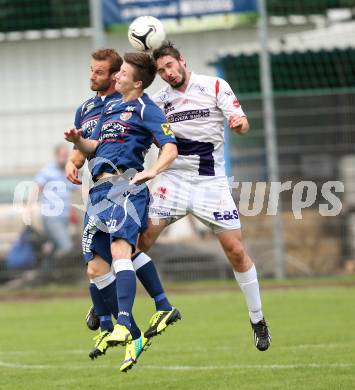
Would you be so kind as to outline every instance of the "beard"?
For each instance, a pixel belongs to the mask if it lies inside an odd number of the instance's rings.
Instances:
[[[91,90],[97,92],[104,92],[108,90],[111,84],[111,80],[107,80],[99,83],[95,82],[97,83],[91,81],[90,86]]]
[[[185,69],[181,64],[178,71],[179,75],[180,73],[181,78],[182,79],[178,82],[174,84],[168,83],[170,84],[172,88],[178,89],[179,88],[185,83],[186,79],[186,71]]]

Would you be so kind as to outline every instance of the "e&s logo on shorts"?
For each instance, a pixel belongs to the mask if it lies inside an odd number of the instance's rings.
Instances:
[[[221,212],[213,212],[214,219],[217,221],[226,220],[239,219],[238,211],[235,209],[231,211],[228,211],[228,210]]]

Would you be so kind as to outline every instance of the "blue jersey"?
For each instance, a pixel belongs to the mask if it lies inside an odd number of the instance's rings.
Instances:
[[[138,171],[143,171],[144,156],[154,140],[157,144],[160,147],[167,143],[176,143],[175,137],[165,116],[157,105],[145,93],[143,96],[137,99],[124,102],[122,99],[109,101],[105,106],[97,125],[94,130],[91,139],[99,140],[94,157],[97,159],[91,170],[93,177],[105,172],[111,173],[115,172],[115,168],[125,170],[132,167]],[[100,162],[100,158],[105,159],[110,161],[110,163]]]
[[[84,138],[88,138],[91,136],[92,132],[96,125],[104,107],[106,103],[113,99],[118,99],[122,96],[117,91],[109,96],[108,94],[103,100],[101,96],[96,95],[86,101],[78,107],[76,111],[74,124],[76,129],[82,129],[83,133],[82,135]]]

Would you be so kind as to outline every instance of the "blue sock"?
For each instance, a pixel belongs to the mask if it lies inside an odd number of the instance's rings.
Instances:
[[[138,278],[150,296],[154,299],[157,312],[158,311],[168,311],[172,309],[172,306],[167,298],[162,286],[157,270],[153,262],[149,256],[142,252],[140,252],[132,258],[134,269],[136,270],[136,274]]]
[[[100,320],[100,326],[101,330],[108,330],[112,331],[113,327],[111,316],[111,312],[109,308],[107,306],[102,296],[101,295],[100,291],[94,283],[90,283],[89,288],[90,294],[94,305],[95,311]],[[101,322],[101,317],[102,319],[103,322]]]
[[[130,325],[130,330],[132,337],[133,340],[135,340],[141,336],[141,332],[136,323],[134,319],[132,313],[130,317],[130,321],[131,327]]]
[[[119,308],[118,310],[118,304],[116,287],[116,283],[115,279],[112,283],[100,290],[100,292],[106,304],[113,316],[114,316],[117,320]]]
[[[123,325],[130,329],[132,324],[130,320],[132,315],[132,310],[136,292],[136,275],[133,268],[132,261],[129,259],[122,259],[114,261],[114,266],[116,273],[116,284],[118,304],[119,309],[117,321],[118,324]]]
[[[172,306],[166,296],[164,292],[161,293],[161,294],[154,296],[154,299],[157,312],[158,311],[168,311],[172,310]]]
[[[104,330],[111,332],[113,331],[113,326],[112,319],[111,315],[102,315],[104,316],[99,316],[100,322],[100,327],[101,331],[106,331]]]

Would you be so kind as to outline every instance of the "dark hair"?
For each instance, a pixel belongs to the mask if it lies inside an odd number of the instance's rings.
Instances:
[[[156,62],[159,58],[169,55],[177,60],[180,60],[181,56],[181,54],[171,41],[165,41],[160,48],[154,50],[153,53],[153,57]]]
[[[156,73],[156,66],[154,61],[152,57],[145,53],[126,53],[124,56],[124,61],[134,67],[134,81],[142,81],[142,86],[144,90],[151,85],[155,77]]]
[[[106,60],[110,62],[110,70],[109,68],[110,75],[119,71],[123,62],[122,58],[121,57],[117,52],[117,51],[113,49],[106,48],[104,49],[99,49],[93,52],[91,56],[94,60],[101,61],[106,61]]]

